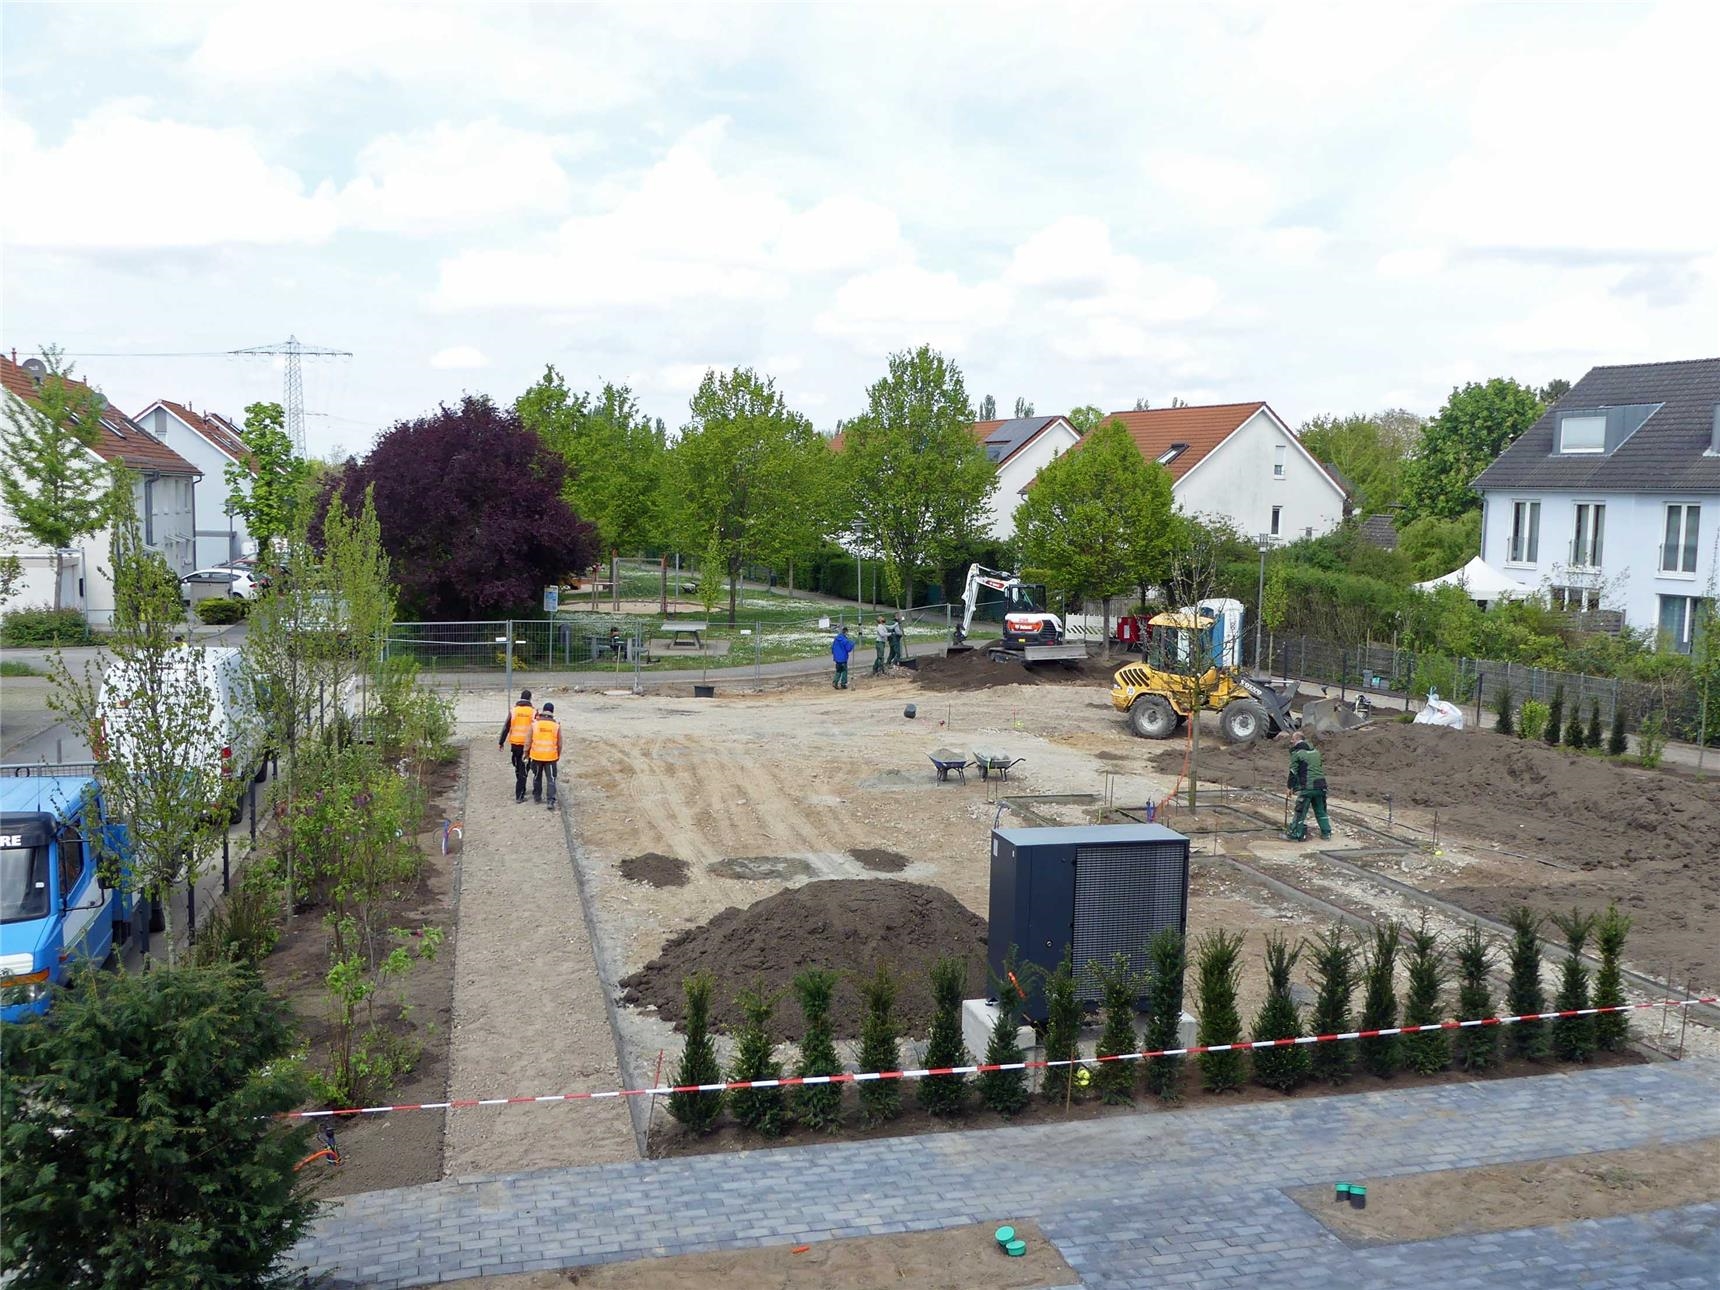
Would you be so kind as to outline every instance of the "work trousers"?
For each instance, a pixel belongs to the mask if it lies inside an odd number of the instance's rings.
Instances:
[[[843,689],[848,688],[848,664],[844,662],[835,663],[833,688]]]
[[[554,806],[557,801],[557,763],[552,761],[543,761],[533,760],[531,764],[532,780],[532,797],[534,802],[544,801],[547,790],[547,805]]]
[[[1327,812],[1326,803],[1327,793],[1323,790],[1302,790],[1297,793],[1295,809],[1288,835],[1291,840],[1302,841],[1306,836],[1306,816],[1311,809],[1320,830],[1321,837],[1328,840],[1332,835],[1331,825]]]
[[[510,745],[515,776],[515,792],[516,802],[525,800],[529,760],[526,745]]]
[[[875,659],[872,671],[873,676],[883,674],[886,669],[886,640],[878,639],[875,644]]]
[[[900,664],[903,660],[903,643],[901,635],[892,633],[888,641],[889,647],[888,662],[891,666]]]

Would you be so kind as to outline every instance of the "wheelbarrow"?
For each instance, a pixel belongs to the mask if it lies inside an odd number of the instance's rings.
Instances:
[[[950,774],[955,773],[961,782],[965,783],[965,769],[970,765],[966,755],[949,749],[939,749],[928,754],[935,768],[937,781],[945,782]]]
[[[1026,758],[1012,758],[1006,753],[995,751],[987,751],[975,750],[972,755],[972,764],[979,768],[983,781],[995,775],[1004,781],[1008,780],[1010,769],[1024,762]]]

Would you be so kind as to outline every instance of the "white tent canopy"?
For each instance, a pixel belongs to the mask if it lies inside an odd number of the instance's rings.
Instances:
[[[1430,591],[1443,586],[1462,586],[1471,599],[1484,603],[1506,599],[1520,599],[1534,594],[1534,589],[1488,564],[1481,556],[1477,555],[1461,568],[1436,578],[1415,584],[1418,589]]]

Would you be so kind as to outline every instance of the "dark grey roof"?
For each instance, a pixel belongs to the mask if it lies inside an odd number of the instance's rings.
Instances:
[[[1398,547],[1399,537],[1395,523],[1390,515],[1378,514],[1369,517],[1360,525],[1359,534],[1361,540],[1381,549],[1394,550]]]
[[[1529,488],[1569,491],[1647,492],[1665,494],[1720,492],[1720,456],[1704,455],[1712,442],[1720,390],[1720,358],[1593,368],[1473,481],[1476,489]],[[1646,404],[1661,405],[1610,453],[1560,455],[1554,451],[1558,416],[1573,412]]]
[[[1058,418],[1054,417],[1024,417],[1003,420],[986,435],[984,442],[988,458],[995,463],[1006,459],[1042,429]]]

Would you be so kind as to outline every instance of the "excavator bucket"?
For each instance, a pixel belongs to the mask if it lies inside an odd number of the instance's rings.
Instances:
[[[1330,698],[1321,698],[1304,703],[1301,714],[1302,729],[1316,736],[1346,732],[1366,724],[1368,717],[1348,702]]]

